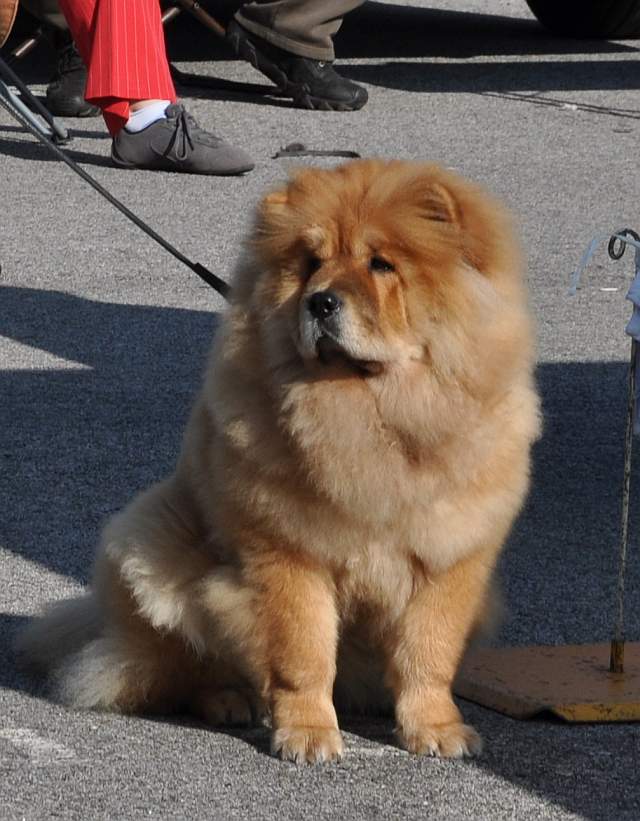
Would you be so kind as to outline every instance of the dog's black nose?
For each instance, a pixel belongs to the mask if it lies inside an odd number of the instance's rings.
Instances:
[[[327,290],[314,293],[308,300],[308,308],[313,317],[320,320],[327,319],[336,314],[342,306],[342,301],[334,292]]]

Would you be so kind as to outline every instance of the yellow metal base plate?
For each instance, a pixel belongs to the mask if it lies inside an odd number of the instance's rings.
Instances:
[[[453,691],[460,697],[493,709],[515,718],[529,718],[542,713],[551,713],[570,722],[640,721],[640,643],[626,643],[623,674],[609,673],[610,644],[558,646],[541,646],[481,649],[470,652],[464,661]]]

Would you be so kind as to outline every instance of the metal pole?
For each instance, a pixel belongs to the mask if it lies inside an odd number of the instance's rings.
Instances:
[[[29,89],[5,62],[0,58],[0,79],[4,80],[5,85],[10,84],[15,86],[34,112],[40,115],[48,125],[52,135],[52,139],[56,142],[66,142],[69,137],[67,130],[59,123],[36,97],[31,93]],[[16,104],[11,94],[7,93],[5,96]],[[36,120],[35,128],[42,130],[42,127],[38,125]],[[22,114],[32,122],[31,118],[27,115]],[[22,112],[21,106],[17,105],[16,107]],[[48,137],[48,132],[44,132]]]
[[[14,48],[11,52],[6,62],[10,67],[18,60],[22,58],[32,51],[32,49],[44,38],[44,30],[40,27],[35,31],[33,35]]]
[[[29,121],[32,127],[40,131],[47,137],[52,139],[56,137],[53,131],[39,115],[33,113],[31,109],[23,103],[21,97],[13,92],[0,76],[0,97],[7,101],[13,107],[22,114],[25,119]]]
[[[628,536],[629,506],[631,472],[635,397],[637,341],[633,339],[631,345],[628,385],[627,417],[625,439],[621,534],[620,557],[617,587],[617,614],[613,638],[611,642],[610,671],[614,673],[624,673],[624,604],[625,582]]]
[[[197,0],[178,0],[179,5],[195,17],[215,34],[224,39],[226,31],[224,27],[203,8]]]
[[[624,627],[624,603],[629,521],[629,506],[636,395],[636,370],[638,347],[636,339],[632,337],[628,383],[627,418],[625,435],[620,554],[617,587],[617,610],[615,627],[610,649],[610,673],[623,673],[625,644]],[[608,249],[609,256],[616,261],[623,257],[627,245],[627,237],[636,244],[635,259],[635,279],[640,273],[640,257],[637,245],[640,240],[640,236],[629,228],[620,230],[610,238]],[[636,311],[637,298],[633,297],[632,302]]]
[[[179,16],[182,10],[175,6],[170,6],[162,12],[161,21],[163,26],[170,22],[178,16]]]

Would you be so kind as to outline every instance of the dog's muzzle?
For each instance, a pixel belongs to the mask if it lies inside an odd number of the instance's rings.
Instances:
[[[345,363],[361,374],[369,375],[381,373],[381,364],[354,356],[349,340],[347,311],[341,297],[331,290],[322,290],[312,294],[302,301],[300,308],[299,325],[299,341],[300,351],[304,358],[310,360],[318,359],[325,364],[336,362]]]
[[[322,340],[329,341],[339,344],[341,332],[343,301],[336,293],[330,290],[324,290],[313,293],[304,300],[301,306],[299,321],[301,351],[305,357],[311,359],[317,357],[319,353],[318,348]]]

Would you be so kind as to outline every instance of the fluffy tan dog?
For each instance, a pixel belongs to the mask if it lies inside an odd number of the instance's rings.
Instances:
[[[538,433],[538,402],[532,379],[532,340],[518,253],[504,212],[479,189],[438,166],[363,160],[332,170],[302,170],[285,189],[266,196],[259,209],[255,229],[235,277],[233,300],[216,339],[204,386],[194,406],[175,473],[138,497],[107,525],[97,559],[92,593],[87,598],[62,603],[28,629],[22,642],[31,659],[53,674],[63,700],[76,707],[158,712],[191,709],[212,723],[243,722],[269,715],[273,750],[291,761],[326,761],[340,756],[343,749],[334,704],[370,710],[394,703],[399,742],[411,752],[455,757],[479,752],[478,733],[463,723],[450,687],[469,637],[487,610],[493,566],[527,491],[530,445]]]

